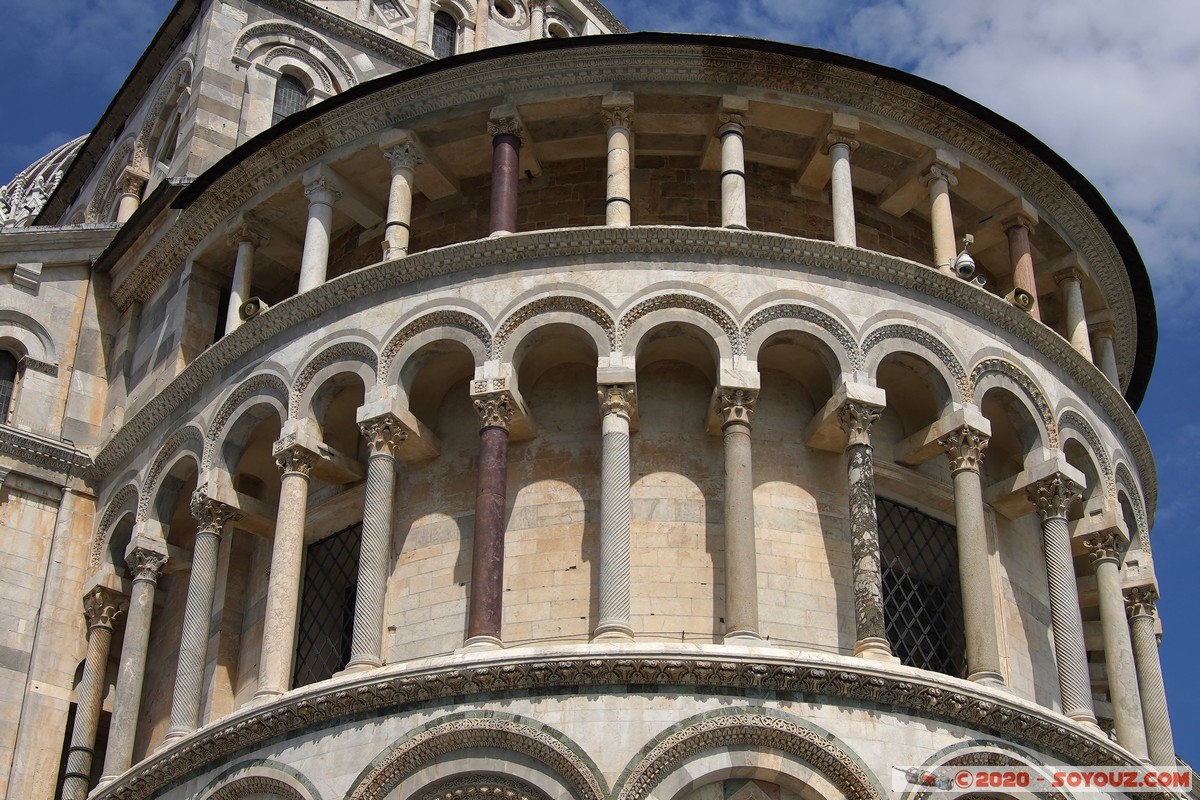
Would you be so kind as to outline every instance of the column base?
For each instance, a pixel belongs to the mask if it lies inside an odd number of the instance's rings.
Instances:
[[[252,702],[268,702],[278,697],[280,697],[286,692],[272,689],[260,689],[253,695]]]
[[[1086,729],[1091,733],[1098,735],[1105,739],[1109,738],[1100,727],[1095,717],[1087,714],[1068,714],[1067,716],[1075,722]]]
[[[459,652],[467,652],[474,651],[504,649],[503,641],[497,637],[486,635],[481,635],[468,638]]]
[[[900,659],[893,654],[886,639],[875,637],[870,637],[857,641],[854,648],[854,656],[869,660],[886,663],[900,663]]]
[[[513,234],[513,231],[502,230],[498,230],[490,233],[488,238],[494,238],[511,235]]]
[[[999,672],[991,670],[980,670],[969,675],[967,680],[987,686],[1001,688],[1007,688],[1002,676]]]
[[[603,623],[598,626],[593,634],[591,641],[596,642],[606,641],[631,642],[634,640],[633,632],[630,626],[620,623]]]
[[[383,260],[388,261],[399,259],[407,256],[408,254],[407,249],[403,248],[389,248],[384,251]]]
[[[333,677],[338,677],[343,675],[363,672],[378,668],[384,665],[382,661],[377,659],[360,659],[349,662],[345,668],[335,673]]]
[[[168,730],[159,746],[155,750],[155,753],[165,749],[182,739],[187,737],[193,731],[179,730]]]
[[[754,631],[735,631],[724,634],[722,641],[723,644],[749,647],[766,647],[771,646],[761,635]]]

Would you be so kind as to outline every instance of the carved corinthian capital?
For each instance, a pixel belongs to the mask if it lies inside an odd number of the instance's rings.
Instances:
[[[1154,617],[1156,613],[1156,605],[1160,595],[1154,586],[1139,586],[1125,589],[1123,593],[1125,601],[1127,614],[1130,619],[1140,616]]]
[[[1090,534],[1084,537],[1083,542],[1094,566],[1106,560],[1118,561],[1124,544],[1122,537],[1115,530],[1102,530]]]
[[[1042,519],[1057,518],[1066,519],[1071,506],[1082,498],[1081,488],[1073,481],[1057,473],[1030,485],[1027,489],[1027,496],[1037,509],[1039,515]]]
[[[497,393],[474,398],[474,405],[481,418],[481,427],[497,427],[508,430],[511,422],[517,412],[510,397],[507,393]]]
[[[882,409],[877,406],[859,402],[850,401],[842,405],[838,413],[839,420],[848,437],[848,445],[870,445],[870,429],[873,423],[881,417]]]
[[[493,109],[487,125],[487,133],[493,137],[506,134],[516,136],[524,145],[526,138],[525,129],[522,121],[515,108],[511,106],[501,106]]]
[[[167,553],[142,547],[137,547],[126,556],[126,564],[134,581],[148,581],[155,584],[162,569],[168,559]]]
[[[203,486],[194,491],[191,498],[191,512],[201,531],[221,532],[227,522],[233,521],[241,518],[240,512],[226,504],[213,499],[207,494],[207,487]]]
[[[606,128],[620,128],[631,129],[634,109],[630,104],[625,106],[615,106],[604,108],[601,113],[602,119]]]
[[[275,456],[276,463],[282,473],[298,473],[308,477],[316,461],[316,456],[308,450],[299,446],[292,446],[276,451]]]
[[[112,589],[102,586],[95,586],[86,593],[83,598],[84,611],[89,627],[102,627],[111,628],[117,616],[127,608],[127,602],[124,596]]]
[[[420,148],[415,141],[409,139],[384,151],[383,155],[391,164],[393,174],[402,169],[413,169],[426,160]]]
[[[368,444],[371,454],[383,453],[394,457],[397,448],[406,440],[408,435],[396,417],[389,413],[362,423],[360,429]]]
[[[949,458],[951,472],[957,472],[962,470],[979,471],[982,461],[982,457],[989,440],[986,435],[969,427],[964,426],[938,440]]]
[[[750,426],[752,417],[758,394],[756,390],[740,388],[721,388],[719,396],[719,408],[722,420],[722,427],[731,423],[738,422]]]
[[[598,393],[601,415],[615,414],[630,420],[636,403],[636,394],[634,386],[627,384],[610,384],[598,386]]]

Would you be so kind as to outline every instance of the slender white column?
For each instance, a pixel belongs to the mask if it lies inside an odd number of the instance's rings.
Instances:
[[[139,207],[141,194],[146,185],[147,176],[138,173],[127,167],[119,180],[119,194],[116,215],[116,222],[121,225],[128,220]]]
[[[631,223],[630,177],[632,164],[631,143],[631,129],[633,110],[633,93],[624,92],[607,95],[603,101],[602,116],[607,132],[606,224],[613,227],[628,227]]]
[[[414,48],[432,56],[431,32],[433,12],[431,0],[417,0]]]
[[[988,685],[1003,686],[996,626],[996,611],[989,559],[980,475],[983,453],[989,443],[986,435],[969,427],[963,427],[939,440],[949,459],[953,481],[960,580],[963,607],[968,679]]]
[[[850,153],[859,146],[857,139],[847,133],[831,133],[827,138],[826,149],[831,159],[831,194],[833,217],[834,243],[851,247],[856,246],[856,229],[850,160]]]
[[[1081,498],[1080,487],[1061,474],[1054,474],[1028,487],[1027,494],[1042,520],[1043,544],[1049,595],[1054,648],[1063,713],[1076,721],[1093,727],[1097,725],[1092,702],[1090,679],[1087,665],[1078,592],[1071,552],[1067,519],[1069,508]]]
[[[1090,328],[1093,339],[1094,362],[1097,367],[1108,379],[1114,386],[1120,389],[1120,383],[1115,351],[1115,328],[1111,322],[1102,322]]]
[[[424,155],[414,139],[410,136],[384,151],[384,155],[391,164],[391,178],[383,247],[384,261],[403,257],[408,254],[410,244],[412,203],[415,180],[415,167],[424,162]]]
[[[184,611],[176,677],[169,724],[164,743],[168,744],[187,735],[199,726],[203,671],[207,653],[221,537],[225,524],[241,517],[237,511],[212,499],[199,490],[192,495],[191,511],[199,526],[193,547],[191,571]]]
[[[357,591],[350,658],[346,670],[368,669],[382,665],[382,642],[385,594],[390,560],[393,509],[395,501],[395,470],[396,450],[408,437],[395,416],[388,414],[362,423],[361,428],[369,446]]]
[[[600,386],[598,391],[602,415],[603,439],[601,493],[600,567],[599,593],[600,597],[600,619],[592,638],[628,640],[633,638],[630,597],[630,542],[631,530],[630,421],[636,397],[634,387],[626,383]]]
[[[302,257],[298,291],[304,293],[324,283],[326,278],[333,216],[333,205],[342,194],[331,179],[321,176],[305,183],[304,193],[309,199],[308,215]]]
[[[722,227],[747,230],[746,187],[743,138],[745,118],[744,114],[727,112],[721,114],[722,125],[719,130],[721,149],[721,195]]]
[[[1139,758],[1147,759],[1148,751],[1130,635],[1118,566],[1121,552],[1125,544],[1122,537],[1111,529],[1087,535],[1084,543],[1091,557],[1096,578],[1109,691],[1118,743]]]
[[[529,40],[535,40],[545,37],[545,10],[546,0],[530,0],[529,5],[530,17]]]
[[[1093,359],[1093,355],[1088,332],[1080,272],[1073,268],[1057,272],[1053,276],[1059,286],[1065,314],[1066,337],[1074,349],[1090,361]]]
[[[240,308],[251,295],[251,288],[253,276],[253,261],[256,248],[262,246],[269,238],[258,229],[248,224],[243,224],[230,234],[229,243],[238,246],[225,325],[225,335],[230,334],[241,325]]]
[[[957,255],[957,241],[955,235],[950,199],[950,188],[957,184],[957,178],[950,166],[934,163],[923,177],[922,181],[929,191],[931,207],[930,215],[935,266],[941,271],[952,275],[952,265]]]
[[[269,577],[259,668],[259,683],[255,698],[283,695],[290,688],[295,646],[295,635],[298,617],[305,526],[310,472],[317,457],[300,446],[291,446],[275,451],[276,462],[283,474],[281,484]]]
[[[1175,750],[1159,655],[1156,628],[1156,605],[1159,592],[1152,586],[1128,588],[1124,592],[1138,679],[1150,762],[1156,766],[1175,766]]]
[[[760,641],[758,610],[756,552],[751,451],[751,418],[757,398],[757,391],[745,389],[721,388],[719,399],[724,446],[724,495],[726,601],[724,642],[740,643]]]
[[[870,427],[881,415],[882,408],[866,403],[849,401],[839,411],[840,422],[848,437],[847,456],[847,471],[849,495],[849,514],[856,628],[855,655],[863,658],[884,661],[896,661],[886,635],[882,583],[882,577]]]
[[[132,580],[130,603],[126,622],[107,747],[104,763],[102,782],[118,776],[130,767],[139,713],[157,581],[161,569],[168,559],[163,550],[139,545],[131,550],[126,560]]]
[[[125,597],[101,585],[89,590],[83,599],[88,624],[87,635],[87,652],[82,676],[77,689],[76,713],[67,757],[62,794],[62,800],[85,800],[89,790],[94,745],[105,682],[105,677],[115,617],[125,609]]]

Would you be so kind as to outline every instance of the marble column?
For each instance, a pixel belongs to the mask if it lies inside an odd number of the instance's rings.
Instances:
[[[930,215],[935,266],[941,271],[947,274],[953,274],[952,266],[957,254],[957,241],[955,235],[950,199],[950,188],[957,184],[957,178],[953,170],[947,166],[935,163],[923,177],[922,181],[929,191],[931,207]]]
[[[1124,543],[1119,535],[1111,529],[1087,535],[1083,541],[1092,560],[1097,586],[1108,683],[1118,743],[1140,759],[1149,757],[1129,630],[1119,571],[1119,562]]]
[[[1159,592],[1152,586],[1128,588],[1124,592],[1141,699],[1149,759],[1152,765],[1174,767],[1176,762],[1173,737],[1159,656],[1156,628],[1156,605]]]
[[[746,118],[742,113],[725,112],[720,115],[722,124],[719,130],[721,150],[721,223],[723,227],[743,230],[747,230],[746,186],[743,137]]]
[[[1121,389],[1115,351],[1115,326],[1110,322],[1102,322],[1090,328],[1093,340],[1094,363],[1097,367],[1116,388]]]
[[[959,568],[966,646],[968,680],[994,686],[1003,685],[996,625],[996,609],[991,574],[980,475],[983,453],[988,443],[988,437],[969,427],[962,427],[939,440],[949,459],[953,483]]]
[[[396,477],[395,466],[397,450],[408,436],[394,415],[388,414],[362,423],[361,428],[369,447],[356,601],[350,658],[347,670],[367,669],[383,665],[382,642],[386,585],[391,561],[390,550]]]
[[[243,323],[240,314],[241,305],[251,296],[253,271],[253,261],[256,248],[268,242],[268,237],[258,229],[247,224],[243,224],[233,231],[228,238],[229,244],[237,246],[237,252],[225,324],[225,335],[229,335]]]
[[[298,292],[303,293],[323,284],[326,278],[333,216],[333,205],[343,194],[330,178],[322,176],[305,182],[304,193],[309,200],[308,212],[301,264]]]
[[[633,110],[633,93],[613,93],[604,98],[602,114],[607,133],[606,225],[613,227],[629,227],[631,223],[631,202],[630,191],[632,162],[631,151],[631,129]]]
[[[1025,214],[1015,214],[1000,222],[1007,236],[1014,288],[1027,292],[1032,299],[1030,307],[1026,309],[1035,320],[1041,320],[1036,282],[1033,264],[1030,234],[1035,222]]]
[[[1059,287],[1064,310],[1066,337],[1074,349],[1091,362],[1093,356],[1089,336],[1081,282],[1082,276],[1078,270],[1072,268],[1057,272],[1053,276]]]
[[[1078,594],[1068,528],[1068,514],[1070,507],[1081,499],[1080,487],[1061,474],[1055,474],[1036,482],[1027,489],[1028,498],[1034,504],[1041,519],[1044,554],[1049,594],[1054,650],[1063,714],[1080,723],[1096,727]]]
[[[107,781],[123,773],[131,764],[144,680],[157,580],[168,555],[162,550],[136,546],[128,555],[126,561],[132,580],[131,593],[122,648],[102,780]]]
[[[501,637],[506,497],[507,489],[507,449],[510,423],[515,411],[506,393],[476,397],[474,404],[481,417],[480,445],[472,554],[472,567],[468,614],[467,647],[502,647]]]
[[[517,231],[519,164],[519,155],[523,136],[520,123],[514,112],[493,113],[488,125],[488,132],[493,141],[492,180],[490,200],[490,234],[495,235]]]
[[[855,211],[852,188],[850,154],[859,144],[854,136],[844,133],[830,133],[826,141],[826,149],[831,159],[831,193],[833,216],[834,243],[851,247],[856,247],[856,234]]]
[[[602,453],[599,602],[599,623],[593,635],[594,639],[632,640],[630,585],[631,495],[630,450],[630,427],[633,405],[636,401],[634,387],[626,383],[600,386],[598,391],[602,417],[603,448]]]
[[[270,698],[286,693],[291,684],[302,577],[301,573],[304,551],[304,537],[310,477],[317,456],[298,445],[276,450],[275,457],[282,474],[270,569],[259,666],[259,683],[255,698]]]
[[[125,609],[125,597],[106,587],[98,586],[88,591],[83,600],[87,624],[87,652],[82,676],[77,688],[76,712],[67,756],[62,794],[62,800],[85,800],[88,794],[97,726],[103,698],[107,665],[112,637],[114,619]]]
[[[433,54],[431,39],[431,29],[433,17],[432,0],[417,0],[414,39],[414,48],[429,55]]]
[[[192,564],[185,605],[171,712],[165,743],[169,743],[185,736],[198,727],[201,701],[203,672],[207,653],[221,539],[225,525],[240,518],[237,511],[209,497],[198,489],[191,498],[191,511],[198,524],[192,555]]]
[[[723,389],[719,396],[719,409],[721,416],[724,447],[724,505],[726,601],[724,643],[756,642],[760,640],[758,612],[756,551],[751,450],[751,419],[758,391],[743,389]]]
[[[884,614],[881,561],[873,468],[873,449],[870,442],[870,426],[880,417],[882,409],[874,405],[849,401],[839,411],[840,422],[848,437],[847,464],[849,491],[849,510],[856,630],[855,655],[866,659],[895,661],[886,633]]]
[[[115,220],[118,224],[122,224],[128,220],[139,207],[141,194],[146,185],[146,176],[134,172],[128,167],[119,179],[119,193]]]
[[[383,258],[388,261],[408,255],[411,232],[411,216],[416,166],[424,162],[424,157],[416,142],[410,138],[385,150],[384,155],[391,164],[391,178],[383,247]]]
[[[530,18],[529,39],[534,40],[545,37],[545,8],[547,0],[530,0],[529,5]]]

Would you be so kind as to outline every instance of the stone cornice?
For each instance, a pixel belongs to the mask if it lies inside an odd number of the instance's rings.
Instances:
[[[20,228],[7,228],[0,231],[0,263],[5,263],[5,257],[12,253],[23,253],[35,248],[41,260],[50,263],[60,260],[86,260],[97,257],[109,244],[121,227],[114,224],[87,224],[83,225],[57,227],[43,226]],[[79,251],[77,256],[71,251]]]
[[[1112,742],[1057,713],[1003,691],[935,673],[840,656],[781,649],[751,649],[722,646],[635,645],[601,646],[588,645],[464,654],[392,666],[294,690],[275,701],[247,706],[160,750],[111,783],[94,791],[91,800],[139,800],[158,794],[164,788],[215,767],[235,752],[245,752],[275,740],[357,717],[395,713],[431,703],[472,701],[476,696],[521,695],[536,687],[542,696],[558,687],[568,695],[596,689],[626,692],[631,685],[642,691],[741,695],[746,689],[798,702],[826,702],[831,699],[885,706],[897,713],[949,721],[1033,747],[1075,763],[1127,766],[1138,761]]]
[[[589,12],[595,16],[611,33],[624,33],[629,31],[625,25],[604,6],[596,0],[579,0],[580,4]]]
[[[432,60],[429,56],[369,29],[353,21],[328,11],[306,0],[258,0],[259,4],[286,14],[293,19],[298,19],[306,25],[335,35],[347,42],[353,43],[369,53],[386,58],[399,68],[405,68]]]
[[[33,469],[32,474],[39,477],[54,477],[64,480],[72,474],[88,481],[98,479],[99,475],[91,458],[85,453],[60,440],[50,438],[5,425],[0,425],[0,457],[8,458]],[[25,470],[15,468],[19,473]]]
[[[788,269],[793,265],[880,281],[920,293],[960,308],[1033,347],[1107,414],[1134,458],[1152,523],[1157,496],[1156,471],[1150,447],[1140,423],[1117,389],[1061,336],[1002,299],[974,285],[916,263],[876,252],[776,234],[715,228],[655,227],[558,229],[476,240],[423,252],[349,273],[276,305],[205,350],[115,434],[95,459],[105,474],[113,470],[172,413],[200,399],[225,368],[266,341],[353,300],[424,280],[504,266],[539,258],[591,258],[599,262],[611,255],[622,263],[665,255],[692,255],[700,264],[706,261]]]
[[[522,92],[578,86],[582,92],[615,81],[657,81],[733,84],[812,97],[897,122],[957,147],[1008,180],[1062,229],[1092,270],[1122,334],[1116,341],[1123,374],[1131,374],[1138,336],[1132,284],[1113,238],[1085,200],[1054,168],[1000,130],[954,104],[908,84],[843,64],[751,47],[719,44],[621,43],[608,38],[589,46],[586,37],[570,48],[542,47],[529,52],[495,49],[483,69],[477,58],[462,64],[383,78],[321,104],[322,111],[288,131],[260,137],[231,155],[198,182],[197,191],[180,200],[187,205],[177,223],[113,287],[113,297],[121,311],[135,300],[144,300],[186,258],[192,248],[259,193],[298,174],[327,153],[360,141],[363,147],[375,147],[379,130],[411,126],[419,116],[510,94],[507,76],[520,74]]]

